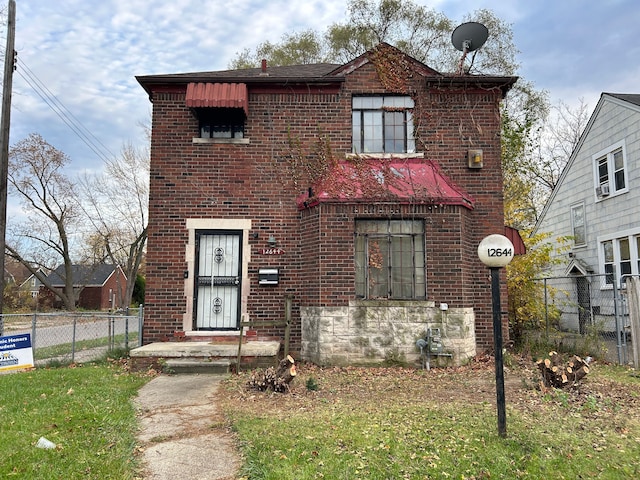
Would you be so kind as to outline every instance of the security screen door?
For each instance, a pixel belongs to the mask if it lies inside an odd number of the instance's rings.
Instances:
[[[196,310],[196,330],[238,329],[239,324],[238,319],[239,315],[241,274],[241,232],[224,232],[202,231],[196,233],[196,259],[195,286],[196,298],[194,302]]]

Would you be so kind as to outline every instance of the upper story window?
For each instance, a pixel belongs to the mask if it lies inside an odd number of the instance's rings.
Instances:
[[[354,153],[415,153],[415,142],[413,134],[413,125],[412,110],[414,106],[414,100],[408,96],[354,96],[352,100],[352,140]]]
[[[586,225],[584,208],[584,204],[582,203],[577,205],[573,205],[571,208],[571,213],[572,231],[574,246],[582,246],[586,244]]]
[[[593,156],[594,162],[594,173],[597,199],[602,199],[628,191],[627,180],[626,151],[624,142],[619,142],[609,148],[604,150]]]
[[[245,115],[243,108],[200,108],[196,110],[199,122],[200,138],[217,138],[221,139],[226,138],[244,138]]]
[[[356,220],[355,258],[356,268],[356,294],[359,298],[374,299],[426,299],[424,222],[419,220]]]
[[[248,116],[248,92],[247,85],[243,83],[224,83],[194,82],[187,85],[185,100],[186,106],[193,110],[199,122],[199,138],[192,139],[197,143],[248,143],[248,139],[245,139],[245,121]]]

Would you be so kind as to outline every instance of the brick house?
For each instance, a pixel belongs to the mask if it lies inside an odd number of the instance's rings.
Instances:
[[[74,281],[74,287],[77,297],[77,307],[89,310],[105,310],[121,306],[123,296],[126,285],[126,276],[120,266],[109,264],[99,264],[94,266],[80,265],[72,265],[72,274]],[[63,290],[65,283],[65,265],[60,265],[47,276],[53,288]],[[39,302],[50,304],[56,308],[62,308],[63,304],[48,288],[40,286]]]
[[[243,332],[249,339],[284,338],[283,327],[259,326],[283,318],[285,297],[291,297],[291,352],[320,364],[375,363],[391,357],[413,360],[419,355],[416,344],[428,327],[441,327],[444,349],[459,364],[492,345],[491,293],[488,271],[477,258],[477,245],[486,235],[504,232],[500,135],[500,102],[518,78],[512,77],[441,74],[385,43],[344,65],[318,64],[250,69],[136,77],[153,104],[144,343],[218,338],[239,333],[241,319],[253,324]]]

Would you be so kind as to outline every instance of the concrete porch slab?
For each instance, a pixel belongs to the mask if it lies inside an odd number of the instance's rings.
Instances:
[[[133,357],[184,358],[217,357],[224,358],[235,358],[238,354],[238,344],[219,344],[208,342],[189,342],[160,342],[144,345],[131,350],[129,355]],[[277,356],[280,349],[280,342],[276,341],[254,341],[243,343],[241,347],[241,357],[273,357]]]

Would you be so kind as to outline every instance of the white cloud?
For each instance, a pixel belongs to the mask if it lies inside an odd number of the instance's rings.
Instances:
[[[292,2],[288,0],[238,0],[234,2],[176,0],[67,0],[56,2],[37,0],[20,0],[17,5],[16,46],[19,70],[28,67],[64,105],[115,154],[126,141],[144,142],[144,135],[137,123],[147,120],[151,107],[145,93],[135,80],[136,75],[216,70],[225,69],[236,54],[246,48],[252,49],[263,41],[279,41],[282,35],[311,28],[323,33],[329,24],[345,21],[347,1],[343,0]],[[548,90],[552,99],[574,104],[582,97],[593,108],[602,91],[634,92],[640,46],[634,37],[640,16],[635,0],[588,2],[577,0],[554,0],[528,1],[480,0],[472,3],[461,0],[415,1],[444,13],[455,22],[477,9],[488,8],[513,26],[515,43],[521,51],[522,75],[538,88]],[[70,156],[72,161],[85,164],[99,162],[98,158],[49,108],[21,78],[20,71],[14,78],[12,125],[12,143],[35,131]]]

